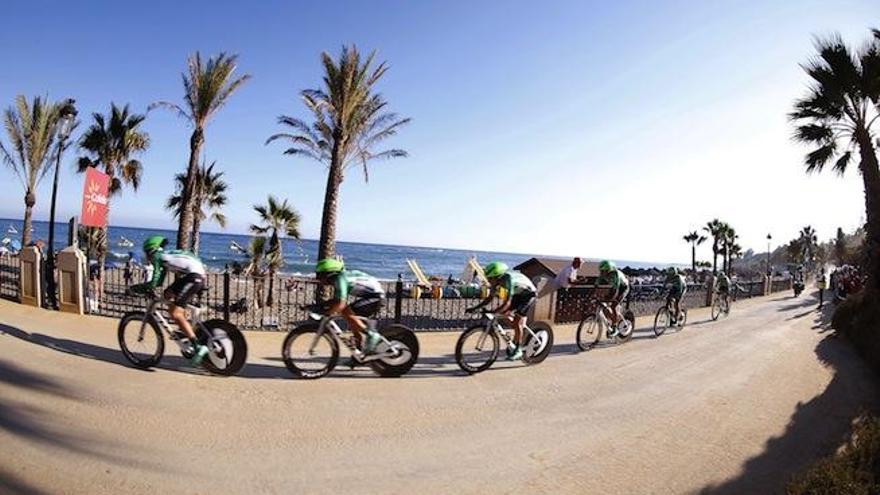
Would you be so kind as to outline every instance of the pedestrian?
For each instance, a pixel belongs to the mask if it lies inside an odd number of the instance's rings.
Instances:
[[[560,270],[552,281],[547,282],[541,289],[537,297],[540,298],[555,292],[560,289],[568,289],[577,281],[578,275],[578,270],[582,263],[581,259],[578,257],[574,257],[571,264]]]
[[[132,281],[133,276],[134,262],[133,257],[133,253],[129,253],[128,258],[124,266],[123,276],[126,287],[130,286]]]
[[[827,287],[828,289],[828,280],[825,267],[821,267],[821,268],[817,278],[817,287],[819,291],[819,302],[818,309],[822,308],[824,300],[824,292]]]

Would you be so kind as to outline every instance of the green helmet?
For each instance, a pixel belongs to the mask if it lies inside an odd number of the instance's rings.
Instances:
[[[344,267],[344,262],[340,260],[333,258],[327,258],[319,261],[316,265],[315,270],[316,274],[337,273],[343,271]]]
[[[667,269],[667,273],[670,275],[675,275],[679,272],[678,271],[676,267],[668,267]]]
[[[167,243],[167,239],[165,237],[158,235],[147,237],[142,246],[143,250],[147,255],[151,255],[156,250],[164,247]]]
[[[487,278],[496,278],[501,276],[505,274],[508,270],[508,266],[504,263],[495,261],[497,262],[491,262],[486,265],[484,269],[484,273]]]
[[[612,271],[616,269],[616,266],[614,262],[609,260],[604,260],[600,262],[599,267],[600,272],[608,272]]]

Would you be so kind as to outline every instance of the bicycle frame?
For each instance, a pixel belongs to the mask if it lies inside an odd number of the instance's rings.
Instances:
[[[477,342],[476,348],[481,350],[485,340],[492,331],[503,338],[508,345],[510,345],[513,339],[503,326],[499,323],[499,316],[495,313],[482,313],[486,322],[484,326],[484,330]],[[526,323],[522,329],[526,332],[533,338],[539,338]]]
[[[143,339],[147,324],[147,319],[153,319],[167,336],[171,340],[177,342],[178,346],[182,349],[182,341],[174,335],[173,325],[156,309],[166,302],[156,298],[150,300],[145,312],[146,317],[141,323],[141,327],[138,336],[139,340]],[[187,307],[190,311],[190,316],[189,320],[193,327],[197,336],[198,333],[197,329],[207,336],[209,342],[213,342],[214,338],[211,332],[208,332],[202,323],[200,317],[202,309],[198,306],[188,305]]]
[[[385,344],[385,348],[381,349],[381,344],[376,349],[378,352],[365,356],[355,343],[353,337],[349,337],[345,335],[345,331],[336,323],[337,316],[328,316],[313,312],[309,312],[308,317],[313,320],[319,321],[319,328],[315,335],[309,348],[310,355],[313,354],[316,347],[322,336],[328,329],[337,341],[342,342],[355,358],[363,362],[367,362],[377,360],[388,357],[396,357],[400,353],[399,349],[380,334],[381,342]],[[357,316],[360,320],[366,322],[367,318]]]

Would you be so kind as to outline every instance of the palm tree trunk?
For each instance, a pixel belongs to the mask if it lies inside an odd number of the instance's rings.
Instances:
[[[275,270],[270,268],[269,271],[269,284],[268,293],[266,299],[266,307],[272,307],[273,303],[273,297],[275,274]]]
[[[33,207],[35,204],[36,197],[32,190],[29,189],[26,193],[24,200],[25,202],[25,210],[22,231],[22,246],[25,247],[31,242],[32,214]]]
[[[193,212],[192,242],[192,252],[197,255],[199,251],[200,245],[200,226],[201,220],[200,216],[198,212]]]
[[[696,244],[692,242],[692,271],[695,275],[696,273],[696,254],[695,256],[696,248]]]
[[[717,272],[717,262],[718,250],[717,245],[713,245],[713,275],[718,273]]]
[[[859,144],[860,152],[860,167],[865,189],[866,219],[866,245],[868,253],[868,277],[867,288],[869,296],[873,298],[880,297],[880,168],[874,147],[870,136],[866,130],[860,129],[856,134],[856,138]]]
[[[333,155],[331,161],[325,193],[318,253],[318,260],[332,257],[335,253],[335,232],[337,212],[339,189],[342,179],[342,174],[341,165],[338,161],[338,154],[336,145],[334,145]]]
[[[200,126],[196,126],[191,136],[190,145],[191,151],[185,184],[182,193],[182,197],[177,239],[177,249],[191,249],[191,236],[193,228],[193,192],[197,173],[200,150],[204,142],[204,137],[203,130]]]

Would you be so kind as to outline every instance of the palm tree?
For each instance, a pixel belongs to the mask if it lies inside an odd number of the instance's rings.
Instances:
[[[838,264],[843,265],[847,257],[847,246],[846,237],[842,229],[843,228],[838,227],[835,238],[834,243],[834,253]]]
[[[804,252],[803,258],[807,263],[812,262],[818,240],[815,230],[810,226],[806,226],[799,232],[799,240]]]
[[[184,96],[185,108],[169,102],[161,101],[153,104],[148,108],[164,107],[174,111],[191,125],[193,129],[190,139],[190,154],[181,201],[184,207],[180,211],[177,239],[177,249],[191,249],[193,226],[194,222],[195,200],[193,193],[195,186],[200,152],[205,140],[205,128],[216,112],[228,101],[229,97],[249,79],[250,75],[244,75],[235,79],[234,74],[236,68],[237,56],[222,53],[203,62],[199,52],[188,58],[188,70],[182,76],[185,93]]]
[[[696,247],[706,241],[707,238],[699,233],[698,231],[693,231],[683,236],[683,240],[691,244],[692,250],[692,270],[695,275],[696,273]]]
[[[368,162],[375,159],[386,159],[408,156],[404,150],[394,149],[374,152],[373,148],[386,139],[395,135],[399,128],[410,122],[408,118],[399,118],[397,114],[385,112],[387,103],[380,94],[374,92],[374,87],[389,67],[383,62],[373,67],[375,52],[371,52],[363,62],[356,47],[343,47],[338,63],[326,52],[321,55],[324,71],[324,88],[301,91],[301,99],[315,120],[309,125],[303,120],[287,116],[279,117],[278,122],[293,131],[271,135],[265,144],[278,140],[286,140],[290,145],[283,154],[304,156],[325,164],[328,168],[318,253],[318,260],[335,255],[336,222],[339,190],[346,169],[353,165],[361,167],[368,182]]]
[[[843,174],[858,153],[858,167],[864,184],[867,225],[867,246],[870,253],[868,290],[876,295],[880,265],[880,174],[875,147],[877,136],[873,126],[877,123],[880,101],[880,32],[874,30],[874,38],[861,49],[851,50],[843,41],[839,34],[815,41],[817,56],[801,66],[813,81],[805,96],[795,102],[794,111],[788,115],[796,125],[794,140],[816,146],[804,159],[807,173],[819,172],[829,163],[838,174]]]
[[[712,239],[713,262],[712,265],[713,274],[717,274],[717,256],[721,250],[724,233],[724,226],[725,224],[716,218],[706,224],[703,229]]]
[[[143,168],[141,162],[132,157],[145,151],[149,145],[149,134],[139,129],[146,117],[142,115],[130,114],[128,104],[121,109],[111,102],[110,114],[106,117],[99,113],[92,113],[93,122],[80,139],[79,148],[87,154],[79,158],[76,171],[83,173],[90,168],[101,168],[110,178],[108,202],[108,212],[112,196],[120,194],[126,184],[136,191],[140,184]],[[102,278],[108,247],[104,245],[97,249],[99,268]],[[107,233],[100,237],[105,244],[108,240]]]
[[[229,185],[222,179],[224,172],[213,172],[216,162],[212,162],[208,167],[204,163],[196,170],[196,179],[193,191],[193,208],[192,252],[198,254],[200,245],[200,227],[202,222],[207,219],[215,222],[222,228],[226,227],[226,217],[221,210],[228,200],[226,193]],[[180,173],[175,176],[175,181],[177,185],[177,192],[167,199],[166,208],[172,211],[175,218],[180,218],[183,201],[183,193],[186,183],[186,174]]]
[[[31,104],[24,96],[20,95],[15,98],[15,105],[7,109],[4,114],[4,123],[9,141],[8,145],[0,144],[0,158],[13,172],[20,181],[25,192],[24,200],[25,208],[22,231],[22,244],[26,246],[31,242],[32,211],[36,201],[36,187],[49,170],[50,151],[56,139],[56,129],[60,113],[60,105],[47,102],[45,97],[34,97]]]
[[[733,242],[728,248],[729,261],[728,264],[728,274],[733,271],[732,263],[735,258],[741,258],[743,254],[742,248],[740,244]]]
[[[724,258],[724,269],[725,273],[730,274],[730,264],[732,251],[732,247],[736,242],[739,237],[734,228],[728,224],[724,223],[722,243],[722,251]]]
[[[300,217],[297,211],[290,205],[286,199],[280,202],[270,194],[266,205],[255,205],[254,209],[259,215],[261,224],[254,224],[249,228],[253,233],[261,235],[269,233],[268,245],[265,250],[265,258],[268,266],[269,282],[269,290],[266,303],[267,306],[272,306],[274,281],[274,275],[283,265],[283,260],[281,236],[287,236],[300,239],[299,228]]]
[[[246,252],[247,262],[243,272],[245,276],[251,277],[255,280],[254,302],[256,307],[262,307],[263,303],[263,293],[265,270],[264,265],[264,261],[266,254],[266,238],[263,236],[256,236],[251,239]]]

